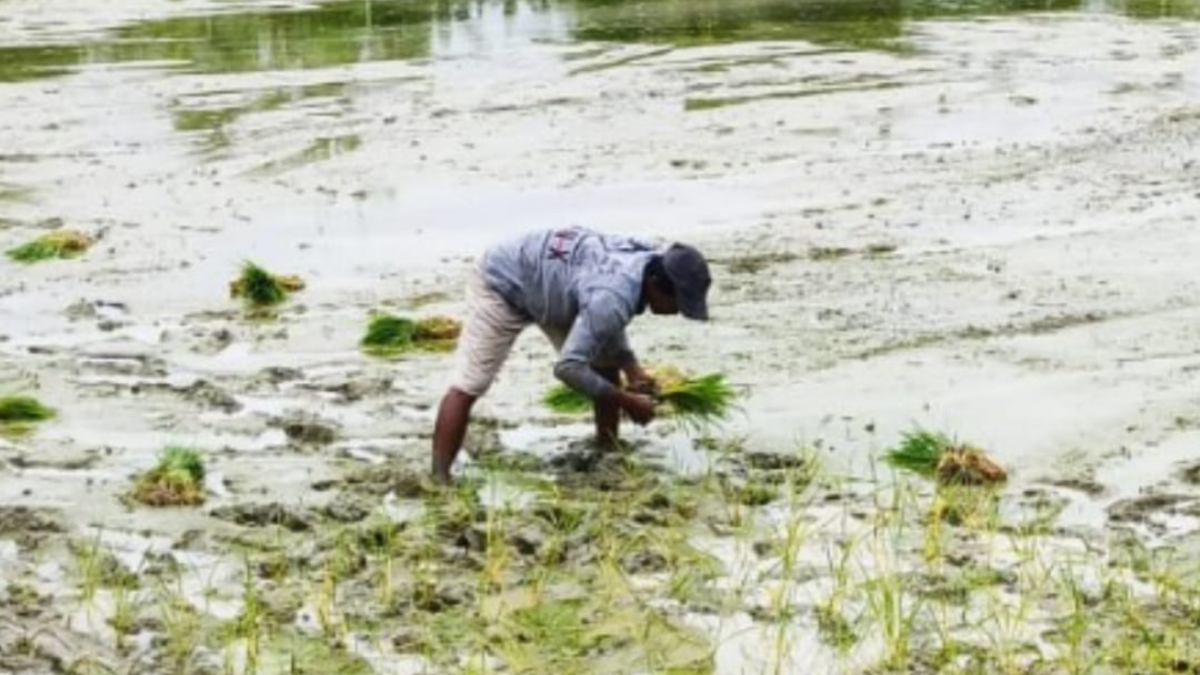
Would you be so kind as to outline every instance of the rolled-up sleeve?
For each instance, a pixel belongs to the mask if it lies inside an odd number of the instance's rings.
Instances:
[[[633,316],[624,302],[614,294],[602,291],[593,294],[579,312],[563,344],[560,359],[555,367],[555,375],[568,386],[594,399],[606,397],[615,391],[614,385],[594,371],[591,365],[606,357],[613,360],[613,365],[623,365],[634,359],[624,329]]]

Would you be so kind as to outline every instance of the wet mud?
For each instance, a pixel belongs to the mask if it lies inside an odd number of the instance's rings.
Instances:
[[[1196,467],[1197,277],[1200,8],[1195,2],[665,2],[511,2],[125,3],[106,8],[15,0],[0,23],[0,250],[67,228],[97,240],[81,257],[22,265],[0,258],[0,394],[31,394],[59,411],[55,419],[0,441],[0,669],[6,672],[405,673],[1086,672],[1185,672],[1194,667],[1200,469]],[[451,490],[427,479],[431,425],[453,358],[430,352],[381,361],[357,349],[373,312],[462,316],[465,279],[485,242],[531,227],[574,223],[696,244],[712,253],[715,284],[710,326],[640,317],[630,334],[646,360],[726,373],[745,393],[740,414],[699,439],[663,424],[626,432],[626,452],[600,454],[586,443],[590,424],[563,422],[537,404],[550,382],[551,349],[531,330],[484,401]],[[971,438],[1009,468],[1003,491],[946,490],[890,473],[878,459],[902,432],[920,426]],[[149,509],[120,499],[167,446],[196,448],[207,463],[204,507]],[[251,316],[229,294],[228,281],[247,258],[303,276],[307,287],[269,315]]]

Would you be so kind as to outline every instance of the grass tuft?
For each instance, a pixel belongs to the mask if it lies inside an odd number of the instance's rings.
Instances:
[[[202,504],[204,500],[204,484],[205,470],[202,456],[197,451],[185,448],[171,447],[163,451],[157,465],[139,477],[128,495],[131,500],[150,506],[190,506]]]
[[[79,232],[70,230],[59,230],[47,234],[25,244],[8,250],[7,255],[15,261],[25,263],[33,263],[51,259],[65,259],[77,257],[85,253],[94,242],[93,238]]]
[[[230,283],[230,297],[235,298],[244,298],[247,303],[253,307],[260,308],[275,306],[285,301],[291,293],[303,290],[305,283],[300,277],[292,275],[274,275],[251,261],[246,261],[238,278]]]
[[[386,314],[376,314],[370,321],[365,335],[360,341],[360,346],[365,353],[375,356],[386,357],[396,357],[412,351],[442,352],[452,350],[455,346],[461,330],[461,323],[454,319],[442,316],[429,317],[418,320]]]

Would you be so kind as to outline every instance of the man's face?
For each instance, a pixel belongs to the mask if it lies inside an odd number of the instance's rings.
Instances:
[[[679,310],[674,294],[665,292],[655,284],[650,284],[647,289],[647,303],[652,313],[659,315],[669,315],[678,314]]]

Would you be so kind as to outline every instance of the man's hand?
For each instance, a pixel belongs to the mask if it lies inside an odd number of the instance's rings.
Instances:
[[[644,426],[654,419],[657,405],[654,399],[649,396],[624,391],[620,391],[616,394],[618,406],[636,423]]]
[[[659,386],[656,380],[642,369],[637,363],[635,363],[624,370],[624,372],[627,383],[627,389],[632,392],[653,398],[657,397],[659,393]]]

